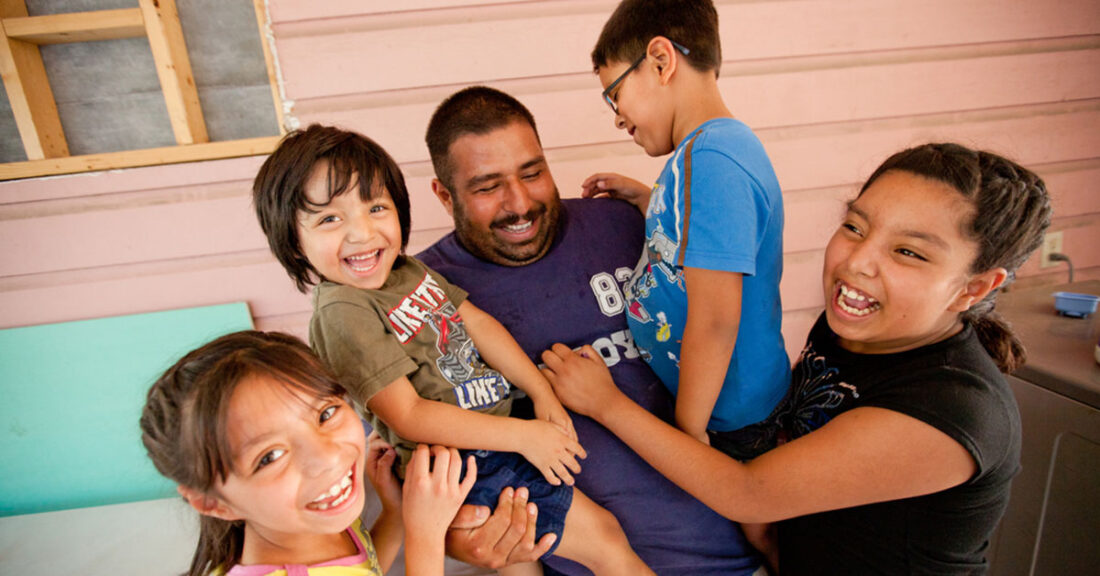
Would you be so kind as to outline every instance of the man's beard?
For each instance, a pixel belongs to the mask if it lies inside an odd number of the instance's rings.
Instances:
[[[481,259],[504,266],[521,266],[536,261],[546,254],[552,244],[557,231],[561,208],[560,198],[555,188],[554,201],[548,204],[538,203],[522,215],[511,214],[494,220],[488,230],[481,230],[471,226],[466,218],[463,206],[458,201],[454,205],[455,233],[462,245],[470,252]],[[523,220],[531,222],[538,227],[538,232],[531,239],[517,244],[504,241],[494,233],[495,229],[514,224]]]

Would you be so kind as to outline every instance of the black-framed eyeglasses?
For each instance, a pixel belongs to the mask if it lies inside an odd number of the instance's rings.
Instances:
[[[634,70],[646,59],[648,53],[644,53],[637,59],[604,90],[601,95],[614,114],[618,116],[618,109],[616,101],[612,99],[611,94],[614,89]],[[689,54],[690,50],[684,46],[676,42],[670,40],[673,46],[685,55]]]

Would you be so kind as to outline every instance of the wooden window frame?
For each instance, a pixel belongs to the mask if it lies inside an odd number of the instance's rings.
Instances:
[[[0,180],[4,180],[264,154],[273,151],[282,135],[210,143],[193,76],[175,0],[138,0],[139,8],[105,10],[29,17],[24,0],[0,0],[0,71],[28,160],[0,164]],[[39,49],[41,45],[129,38],[148,37],[148,39],[177,146],[71,156]],[[281,101],[277,87],[273,55],[267,41],[267,21],[263,0],[253,0],[278,125],[282,134],[284,125]]]

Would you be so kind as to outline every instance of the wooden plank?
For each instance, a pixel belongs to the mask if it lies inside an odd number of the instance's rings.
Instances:
[[[268,2],[264,0],[253,0],[253,8],[256,16],[260,39],[267,72],[268,80],[271,90],[277,123],[281,134],[287,133],[285,116],[286,112],[283,100],[281,84],[278,73],[277,64],[272,46],[274,41],[270,25],[270,19],[268,11]]]
[[[0,210],[0,244],[9,248],[0,252],[0,269],[9,277],[134,263],[164,261],[266,248],[249,203],[250,180],[246,179],[215,189],[194,186],[25,205]],[[1100,151],[1100,137],[1093,128],[1100,119],[1100,110],[1088,109],[1064,114],[1025,114],[1004,119],[945,115],[939,125],[900,122],[839,127],[833,132],[806,131],[792,136],[764,132],[763,137],[781,180],[806,183],[798,188],[786,187],[788,223],[786,238],[788,252],[821,248],[839,220],[844,202],[881,159],[904,146],[927,140],[957,140],[977,146],[999,150],[1030,166],[1071,160],[1082,151]],[[612,147],[615,155],[600,154],[606,147],[599,146],[550,152],[549,162],[560,191],[564,197],[577,197],[581,180],[596,171],[618,171],[647,181],[655,178],[663,160],[648,158],[629,143]],[[413,231],[449,228],[451,221],[430,192],[430,174],[426,165],[403,166],[411,196]],[[1081,196],[1093,194],[1091,188],[1083,187],[1059,192]],[[152,242],[134,242],[132,238],[153,238]]]
[[[191,187],[131,194],[95,201],[50,202],[41,207],[51,209],[36,213],[35,206],[24,207],[23,215],[13,214],[14,210],[5,210],[0,220],[0,265],[3,275],[9,277],[150,262],[166,262],[218,254],[267,250],[268,246],[256,220],[251,201],[251,180],[208,189]],[[430,191],[427,179],[411,183],[414,230],[450,227],[452,221]],[[150,239],[138,242],[136,238]]]
[[[490,2],[483,0],[404,0],[398,4],[390,0],[327,0],[321,3],[314,0],[281,0],[272,3],[271,10],[273,21],[279,23],[335,18],[344,18],[369,14],[380,15],[412,11],[436,11],[446,9],[469,7],[484,8],[488,6],[503,5],[513,9],[518,4],[546,4],[541,0],[517,0]],[[603,5],[610,6],[608,14],[618,0],[602,0]],[[597,4],[595,0],[582,0],[588,3]]]
[[[170,120],[177,143],[183,145],[208,142],[209,140],[176,7],[175,0],[139,0],[150,45],[168,110]]]
[[[247,301],[255,315],[277,314],[284,310],[310,311],[309,297],[298,292],[281,266],[265,250],[183,262],[158,263],[91,270],[77,270],[34,278],[34,282],[0,279],[0,328],[24,326],[186,307],[210,305],[234,301]],[[43,306],[43,302],[55,298],[51,305]]]
[[[515,79],[591,73],[589,53],[615,3],[605,4],[606,11],[593,10],[582,3],[563,2],[572,10],[559,10],[559,2],[541,2],[507,7],[470,8],[448,12],[447,17],[425,23],[423,13],[414,12],[369,16],[336,18],[277,28],[278,50],[288,98],[295,101],[328,96],[380,92],[438,85],[459,85]],[[718,5],[725,63],[800,57],[808,55],[838,55],[1066,37],[1095,34],[1100,30],[1100,11],[1093,0],[1065,0],[1056,3],[1021,0],[928,0],[919,3],[885,2],[878,0],[776,0],[726,3]]]
[[[1096,190],[1096,183],[1100,181],[1100,151],[1097,151],[1097,157],[1086,161],[1063,163],[1046,167],[1039,167],[1037,171],[1044,180],[1051,196],[1055,214],[1058,218],[1081,216],[1092,214],[1100,214],[1100,194]],[[1100,242],[1096,247],[1100,250]]]
[[[25,5],[22,0],[4,0],[0,5],[0,48],[0,72],[27,157],[29,161],[69,156],[68,148],[59,118],[55,101],[38,47],[29,43],[9,38],[6,34],[4,24],[8,18],[20,18],[28,16]]]
[[[4,18],[3,26],[9,37],[39,45],[142,37],[146,34],[141,10],[137,8],[128,9],[108,10],[47,15],[21,18]]]
[[[7,180],[94,171],[187,162],[263,154],[267,154],[274,150],[281,137],[260,137],[249,139],[137,150],[0,164],[0,180]]]
[[[93,197],[100,198],[138,194],[149,195],[150,191],[168,187],[196,187],[233,182],[251,182],[266,156],[247,156],[176,164],[167,164],[103,172],[84,173],[46,178],[0,181],[0,220],[7,208],[21,204],[28,206],[32,203],[44,204],[44,201]]]
[[[1100,38],[1080,44],[1055,40],[1031,44],[1007,43],[982,50],[967,46],[854,59],[809,57],[779,62],[731,64],[718,84],[734,115],[756,129],[832,123],[1100,98]],[[302,125],[317,122],[337,124],[375,137],[400,162],[425,161],[429,158],[422,138],[429,119],[439,102],[459,87],[448,87],[300,102],[295,112]],[[559,79],[498,82],[493,85],[517,97],[534,113],[544,147],[550,149],[630,140],[623,131],[614,128],[612,115],[600,98],[598,80],[590,74]]]

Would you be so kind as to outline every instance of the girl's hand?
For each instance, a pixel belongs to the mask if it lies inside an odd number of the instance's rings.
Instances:
[[[393,464],[397,456],[395,449],[379,436],[377,432],[372,430],[368,438],[368,445],[365,468],[366,475],[379,497],[384,508],[392,510],[399,510],[402,504],[402,489],[393,471]]]
[[[548,398],[542,400],[534,403],[534,409],[537,419],[550,422],[556,426],[565,434],[574,440],[578,439],[572,420],[568,413],[557,398],[547,394]]]
[[[598,173],[590,176],[582,183],[582,197],[591,198],[605,195],[615,198],[624,200],[634,205],[644,214],[647,210],[652,187],[647,186],[641,182],[616,173]]]
[[[589,345],[583,346],[578,353],[563,344],[557,343],[541,355],[546,368],[544,374],[561,402],[574,411],[588,416],[599,421],[600,412],[626,396],[615,386],[608,369],[599,353]]]
[[[457,449],[419,444],[414,452],[407,467],[403,492],[404,501],[403,511],[406,533],[437,540],[441,547],[448,527],[474,484],[477,476],[477,466],[473,456],[468,457],[466,474],[462,479],[462,461]]]
[[[586,453],[581,445],[574,439],[564,434],[555,424],[541,420],[522,420],[526,427],[520,452],[530,463],[540,470],[550,484],[557,486],[563,482],[571,487],[574,483],[572,474],[579,473],[581,468],[576,458],[586,458]]]

